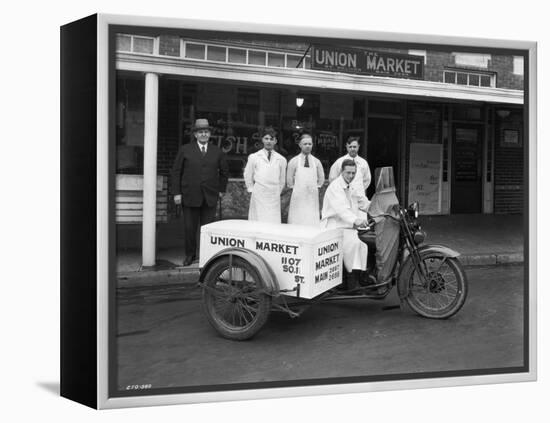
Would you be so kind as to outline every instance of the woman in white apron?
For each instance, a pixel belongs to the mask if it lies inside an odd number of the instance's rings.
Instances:
[[[293,189],[289,207],[288,224],[294,224],[318,226],[320,221],[319,198],[318,188],[324,183],[324,173],[320,162],[310,154],[312,147],[312,140],[310,135],[304,133],[300,140],[300,146],[302,153],[292,159],[289,163],[287,173],[287,185]]]
[[[273,148],[277,141],[275,137],[275,131],[270,128],[266,128],[263,134],[262,141],[265,148],[249,156],[244,172],[244,177],[247,188],[251,195],[248,219],[258,221],[274,223],[281,223],[281,207],[280,196],[285,184],[286,168],[286,159],[281,155],[274,151]]]

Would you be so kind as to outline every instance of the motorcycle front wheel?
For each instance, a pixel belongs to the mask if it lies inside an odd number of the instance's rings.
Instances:
[[[410,308],[418,314],[424,317],[436,319],[446,319],[457,313],[465,303],[468,291],[468,282],[464,271],[459,261],[454,258],[434,254],[422,257],[421,265],[424,275],[420,275],[418,271],[414,269],[408,281],[408,293],[406,301]]]
[[[270,296],[263,292],[261,281],[258,271],[242,258],[236,257],[230,262],[229,257],[223,257],[210,268],[205,275],[203,289],[203,303],[206,314],[209,321],[219,334],[228,339],[237,340],[245,340],[254,336],[266,322],[270,313],[272,300]]]

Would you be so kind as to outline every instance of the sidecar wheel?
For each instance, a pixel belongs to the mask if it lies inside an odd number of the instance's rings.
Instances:
[[[422,264],[428,273],[426,278],[421,277],[415,269],[410,276],[408,283],[409,292],[406,301],[410,308],[423,317],[438,319],[445,319],[450,317],[457,313],[463,306],[467,297],[468,287],[467,279],[464,271],[459,261],[455,258],[445,257],[438,255],[430,255],[422,258]]]
[[[262,285],[259,274],[248,262],[239,257],[232,257],[231,266],[229,257],[223,257],[210,268],[204,277],[203,300],[204,308],[209,322],[221,336],[234,340],[245,340],[254,336],[267,321],[271,308],[272,298],[263,292]]]

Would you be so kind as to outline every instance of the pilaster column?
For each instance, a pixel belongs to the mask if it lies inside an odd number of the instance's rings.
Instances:
[[[154,266],[156,263],[155,259],[156,251],[156,204],[157,182],[157,147],[158,109],[158,75],[154,73],[146,73],[145,78],[145,97],[144,120],[144,167],[143,190],[143,215],[142,238],[142,266]]]

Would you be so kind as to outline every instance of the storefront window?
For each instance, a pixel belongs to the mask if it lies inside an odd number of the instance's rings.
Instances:
[[[226,60],[226,48],[222,47],[212,46],[208,46],[207,53],[207,60],[218,61],[225,62]]]
[[[483,87],[488,87],[492,86],[491,81],[491,77],[487,75],[482,75],[480,78],[480,85]]]
[[[393,101],[373,100],[369,100],[369,114],[373,114],[396,115],[402,115],[402,101]]]
[[[258,115],[260,110],[259,99],[259,90],[255,89],[247,89],[239,88],[237,98],[238,113],[237,120],[238,121],[249,124],[258,124]]]
[[[297,140],[304,131],[312,134],[314,144],[313,153],[322,163],[327,177],[331,164],[344,152],[343,141],[352,135],[362,139],[364,128],[364,100],[359,100],[350,95],[338,94],[325,95],[285,89],[237,87],[228,84],[198,83],[182,83],[182,93],[189,91],[191,85],[195,87],[196,98],[182,94],[180,109],[183,117],[182,125],[183,143],[194,140],[190,128],[194,118],[207,118],[213,127],[211,142],[219,146],[226,153],[230,169],[230,177],[239,179],[243,177],[243,171],[248,155],[263,148],[260,135],[263,127],[273,126],[277,132],[278,143],[275,149],[288,160],[300,152]],[[302,106],[298,107],[296,101],[297,96],[304,99]],[[361,115],[355,121],[352,117],[355,112]]]
[[[453,120],[467,120],[480,121],[482,117],[482,108],[474,106],[458,105],[453,106]]]
[[[152,54],[154,53],[154,39],[150,38],[138,37],[134,37],[134,42],[133,51],[137,53]]]
[[[421,213],[432,214],[441,212],[441,200],[443,180],[447,143],[443,143],[442,128],[444,124],[446,129],[447,127],[443,122],[443,106],[435,103],[414,103],[410,102],[408,110],[408,130],[409,150],[407,168],[408,174],[406,178],[408,181],[407,202],[419,201]]]
[[[467,85],[468,76],[466,73],[462,73],[461,72],[457,73],[457,84],[462,85]]]
[[[288,54],[287,57],[287,67],[290,68],[296,68],[300,62],[301,58],[301,56]]]
[[[123,35],[117,34],[116,41],[116,47],[117,51],[131,51],[131,36],[127,35]]]
[[[479,86],[480,84],[480,77],[479,75],[471,74],[469,77],[468,85]]]
[[[230,63],[235,63],[246,64],[246,50],[242,49],[229,48],[228,51],[228,59]]]
[[[466,72],[459,72],[452,70],[444,70],[444,82],[449,83],[463,85],[479,86],[484,87],[494,87],[496,84],[496,78],[494,74],[493,75],[480,73]]]
[[[266,62],[266,52],[261,51],[249,50],[248,63],[252,65],[258,65],[265,66]]]
[[[116,135],[117,153],[116,157],[117,173],[141,173],[143,158],[144,114],[144,90],[145,88],[144,79],[132,78],[119,78],[117,81],[117,95],[116,102],[117,106],[116,121]]]
[[[205,56],[205,45],[201,44],[186,43],[185,56],[187,58],[204,60]]]
[[[268,66],[275,67],[284,67],[284,54],[270,53],[268,55]]]

